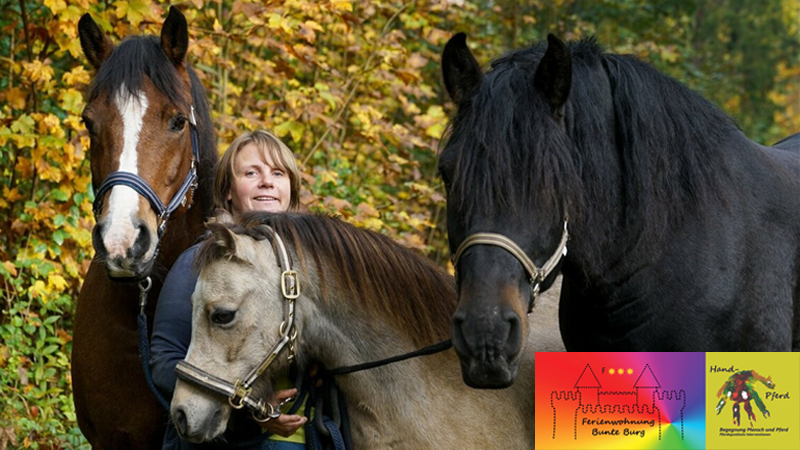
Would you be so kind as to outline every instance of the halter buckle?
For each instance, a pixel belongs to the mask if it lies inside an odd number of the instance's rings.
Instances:
[[[297,271],[293,270],[285,270],[281,275],[281,285],[282,293],[285,298],[289,300],[293,300],[298,298],[300,294],[300,285],[298,279],[298,275]],[[289,284],[291,280],[291,285]]]
[[[244,387],[241,380],[237,380],[234,386],[234,393],[228,399],[230,406],[235,409],[240,409],[245,406],[244,401],[245,397],[249,396],[253,389],[249,387]]]

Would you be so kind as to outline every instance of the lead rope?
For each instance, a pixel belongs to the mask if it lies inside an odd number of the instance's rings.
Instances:
[[[138,324],[139,346],[139,355],[147,384],[159,403],[165,411],[169,411],[169,403],[156,387],[153,380],[151,370],[149,364],[150,357],[148,333],[147,317],[145,313],[145,307],[147,303],[148,293],[152,286],[152,279],[148,277],[138,283],[140,292],[139,299],[139,312],[137,320]]]

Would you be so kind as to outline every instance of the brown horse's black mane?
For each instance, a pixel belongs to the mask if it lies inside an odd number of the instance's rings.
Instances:
[[[426,258],[377,233],[361,229],[335,218],[323,215],[287,213],[278,214],[254,212],[245,214],[234,224],[226,225],[231,231],[260,240],[270,237],[262,225],[270,225],[295,251],[302,271],[310,261],[318,268],[323,299],[329,298],[326,293],[332,285],[348,293],[370,315],[378,315],[389,318],[405,330],[418,346],[422,346],[446,338],[450,331],[450,318],[456,306],[455,280],[439,267]],[[208,264],[229,255],[214,239],[208,239],[202,245],[195,260],[198,271]]]
[[[88,89],[87,96],[87,104],[101,94],[111,95],[123,87],[128,96],[134,96],[142,90],[145,78],[149,78],[154,87],[172,103],[187,112],[190,106],[184,96],[185,88],[176,68],[163,51],[159,38],[155,36],[131,36],[122,40],[98,71]],[[191,102],[194,108],[198,131],[200,158],[198,169],[199,186],[195,195],[201,199],[206,217],[210,216],[213,210],[211,191],[213,183],[213,170],[217,160],[215,130],[211,117],[205,89],[191,66],[187,62],[186,66],[191,82]],[[97,183],[103,180],[92,180]]]

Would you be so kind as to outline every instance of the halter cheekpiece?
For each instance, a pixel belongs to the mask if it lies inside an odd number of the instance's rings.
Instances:
[[[512,254],[522,265],[530,279],[531,295],[527,313],[531,313],[541,288],[541,284],[554,270],[563,257],[567,255],[567,242],[569,238],[567,226],[567,219],[565,218],[561,239],[555,251],[542,267],[538,267],[514,241],[501,234],[491,233],[476,233],[467,237],[458,248],[452,258],[452,263],[455,269],[459,260],[466,249],[475,245],[490,245],[500,247]]]
[[[194,111],[195,107],[191,106],[189,119],[192,150],[192,160],[190,169],[181,185],[167,205],[164,204],[147,182],[138,175],[131,172],[121,171],[114,172],[104,179],[96,193],[93,205],[93,210],[96,220],[102,212],[104,195],[113,187],[119,185],[126,186],[132,189],[147,200],[158,217],[158,237],[161,238],[166,228],[166,223],[172,213],[179,208],[187,204],[187,193],[191,207],[191,198],[197,186],[197,161],[199,161],[199,142]]]

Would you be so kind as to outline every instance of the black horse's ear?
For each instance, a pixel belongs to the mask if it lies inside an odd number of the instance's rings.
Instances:
[[[563,106],[568,98],[571,86],[572,69],[570,52],[564,42],[552,34],[548,34],[548,46],[545,54],[539,64],[534,77],[534,87],[542,93],[557,116],[563,115]]]
[[[110,56],[114,49],[114,45],[88,13],[86,13],[80,19],[78,25],[79,37],[82,49],[84,54],[95,69],[99,69],[105,60]]]
[[[164,23],[161,32],[161,44],[165,53],[172,62],[177,66],[183,65],[188,49],[188,27],[185,17],[178,8],[172,6]]]
[[[442,68],[443,76],[446,88],[451,98],[457,103],[471,96],[480,85],[482,80],[482,73],[479,65],[466,45],[466,36],[463,32],[452,36],[445,46],[442,56]]]

